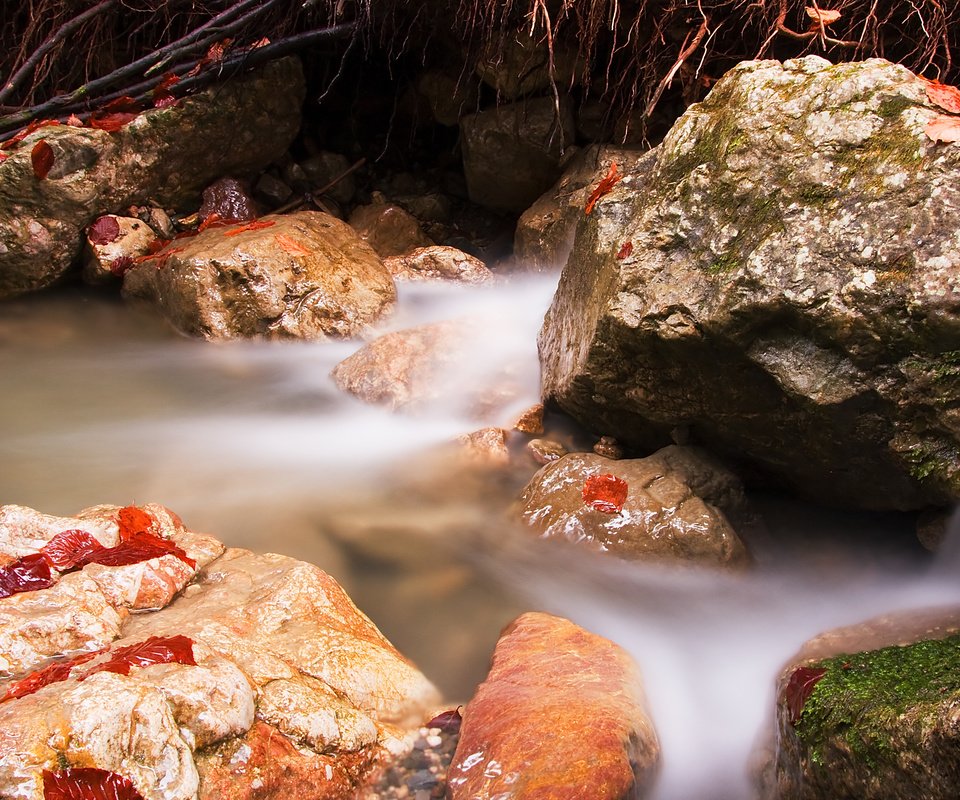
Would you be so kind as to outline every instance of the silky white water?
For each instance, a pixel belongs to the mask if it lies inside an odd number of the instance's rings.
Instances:
[[[340,580],[360,607],[456,702],[465,700],[484,674],[498,630],[519,612],[533,607],[561,614],[625,646],[638,660],[663,748],[663,764],[656,791],[659,800],[745,800],[752,795],[749,769],[772,713],[774,683],[780,668],[804,640],[832,626],[854,623],[888,611],[960,603],[960,539],[947,544],[937,564],[914,543],[909,516],[826,513],[778,498],[757,497],[769,532],[749,542],[758,563],[748,575],[734,576],[625,563],[545,545],[506,524],[503,511],[535,468],[533,461],[506,476],[471,472],[438,455],[452,438],[487,424],[503,424],[539,398],[536,335],[557,276],[519,279],[492,289],[423,286],[406,288],[389,330],[467,314],[484,316],[472,350],[438,380],[446,398],[416,416],[366,406],[336,389],[328,372],[362,343],[207,343],[181,338],[148,310],[76,290],[0,305],[0,502],[25,504],[49,513],[69,514],[92,504],[160,502],[179,513],[191,527],[218,535],[229,544],[289,554],[318,564]],[[477,386],[492,386],[506,380],[516,392],[489,420],[473,416]]]

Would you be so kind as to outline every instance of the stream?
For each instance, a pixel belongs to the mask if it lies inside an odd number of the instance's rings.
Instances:
[[[819,509],[769,493],[753,497],[766,529],[747,541],[757,562],[750,574],[737,576],[621,562],[538,541],[511,526],[503,512],[537,466],[522,453],[523,436],[515,435],[518,468],[502,474],[464,466],[449,454],[451,438],[491,423],[504,424],[539,399],[536,336],[558,276],[527,276],[490,289],[405,285],[390,330],[466,314],[487,314],[482,339],[445,380],[447,400],[416,416],[370,407],[337,390],[328,374],[334,365],[358,348],[359,342],[288,343],[192,341],[175,334],[152,310],[86,290],[65,289],[0,305],[0,500],[66,516],[95,503],[162,503],[178,513],[191,528],[216,535],[230,545],[282,553],[315,563],[340,581],[359,607],[454,701],[465,702],[485,673],[499,630],[518,613],[535,608],[560,614],[627,647],[639,663],[664,752],[656,800],[748,800],[752,754],[771,720],[774,680],[785,660],[811,635],[890,611],[960,603],[960,538],[955,533],[936,559],[916,543],[911,515],[844,513]],[[518,393],[490,422],[476,420],[466,394],[472,384],[493,384],[505,363]]]

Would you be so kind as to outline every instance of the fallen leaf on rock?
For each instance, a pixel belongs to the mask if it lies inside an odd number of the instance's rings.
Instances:
[[[616,255],[616,259],[622,260],[630,256],[632,253],[633,248],[632,241],[628,240],[621,247],[618,251]]]
[[[955,143],[960,141],[960,117],[956,117],[944,115],[939,115],[929,120],[924,129],[926,135],[934,142]]]
[[[155,533],[156,521],[151,514],[136,506],[125,506],[118,511],[117,518],[119,529],[119,536],[122,542],[128,540],[142,533]]]
[[[141,533],[132,538],[124,541],[112,548],[106,548],[91,555],[85,563],[94,563],[106,566],[124,566],[168,555],[174,555],[193,569],[196,565],[196,561],[187,556],[184,550],[172,542],[149,533]]]
[[[170,91],[171,87],[175,85],[180,80],[178,76],[171,72],[167,72],[163,77],[161,81],[154,89],[152,93],[153,104],[155,108],[166,108],[175,105],[179,102]]]
[[[815,28],[819,28],[820,25],[827,26],[839,20],[842,15],[840,11],[836,10],[830,10],[807,6],[804,10],[807,15],[812,21]]]
[[[276,222],[268,220],[254,220],[250,222],[225,232],[224,236],[235,236],[248,231],[266,228],[273,226]]]
[[[44,800],[145,800],[129,779],[111,771],[90,767],[75,767],[57,771],[43,770]]]
[[[799,667],[792,673],[784,691],[784,695],[790,716],[790,723],[795,726],[799,720],[806,702],[812,693],[816,685],[826,673],[825,668]]]
[[[6,687],[4,695],[0,699],[0,703],[32,694],[47,685],[67,680],[70,676],[71,671],[77,666],[87,662],[104,652],[104,649],[78,655],[66,660],[54,663],[31,673],[22,679],[10,682]]]
[[[119,256],[109,263],[109,269],[110,273],[117,277],[121,277],[134,266],[134,259],[130,256],[123,255],[125,256]]]
[[[89,563],[89,559],[93,554],[106,550],[105,546],[89,533],[83,530],[71,529],[58,534],[43,547],[40,552],[50,566],[61,572]]]
[[[55,161],[55,155],[53,149],[45,140],[41,139],[34,146],[31,151],[31,159],[33,171],[37,179],[42,179],[46,178]]]
[[[925,83],[926,93],[931,102],[943,109],[950,112],[960,114],[960,89],[954,86],[945,84],[932,79],[922,78]]]
[[[429,728],[436,728],[447,733],[455,733],[459,732],[462,721],[462,716],[460,712],[460,705],[455,709],[443,712],[432,719],[425,726]]]
[[[75,114],[70,114],[65,123],[66,125],[74,127],[84,127],[84,122]]]
[[[187,665],[197,665],[192,651],[193,641],[188,637],[181,635],[166,637],[153,636],[135,644],[120,648],[110,654],[110,658],[87,671],[80,680],[83,680],[96,673],[106,671],[124,675],[128,675],[132,666],[143,667],[158,664],[176,663]]]
[[[201,232],[216,225],[230,224],[222,219],[220,215],[214,212],[208,215],[197,228],[197,232]]]
[[[0,143],[0,149],[10,150],[14,148],[28,136],[40,128],[55,125],[61,124],[58,120],[52,119],[45,119],[41,120],[34,120],[28,126],[12,137]]]
[[[115,241],[120,234],[120,226],[118,220],[113,216],[107,215],[99,218],[92,224],[88,227],[87,234],[89,241],[95,245],[105,245]]]
[[[116,112],[110,113],[92,115],[89,120],[89,127],[109,132],[117,132],[125,125],[138,116],[138,113],[130,112]]]
[[[274,238],[279,246],[287,253],[293,255],[300,255],[307,256],[311,255],[311,251],[290,237],[283,234],[276,234]]]
[[[628,483],[610,473],[599,475],[592,475],[587,478],[582,489],[582,496],[584,503],[601,512],[612,514],[619,513],[622,509],[628,493]]]
[[[0,569],[0,598],[7,597],[18,593],[43,589],[54,585],[49,565],[44,557],[40,554],[31,554],[22,557]]]
[[[602,197],[610,192],[616,184],[623,176],[617,172],[617,166],[616,162],[611,162],[607,175],[601,180],[590,196],[585,207],[585,212],[588,216],[592,211],[597,201]]]

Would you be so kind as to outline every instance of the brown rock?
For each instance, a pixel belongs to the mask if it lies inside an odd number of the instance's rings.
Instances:
[[[593,452],[596,454],[612,460],[617,460],[622,458],[624,453],[623,448],[619,445],[614,437],[605,436],[601,436],[598,442],[593,445]]]
[[[180,331],[212,339],[248,337],[287,338],[354,337],[392,308],[396,297],[394,282],[375,253],[345,224],[326,214],[306,210],[294,214],[264,217],[262,221],[272,223],[269,227],[258,227],[228,236],[235,228],[213,227],[192,238],[179,240],[155,259],[137,265],[124,276],[123,294],[152,299]]]
[[[537,435],[543,434],[544,430],[543,420],[544,414],[544,407],[542,403],[538,403],[524,411],[515,421],[513,425],[513,429],[526,434]]]
[[[722,512],[696,493],[687,476],[658,457],[612,461],[593,454],[577,453],[566,456],[543,467],[524,489],[517,505],[518,517],[543,536],[587,543],[598,550],[629,559],[658,558],[728,567],[743,567],[750,561],[746,549]],[[626,484],[621,510],[599,510],[585,498],[587,480],[610,474]]]
[[[534,439],[527,443],[526,448],[536,462],[544,465],[555,461],[568,454],[569,451],[561,443],[545,439]]]
[[[590,633],[564,619],[540,613],[525,613],[506,628],[496,647],[490,672],[465,710],[458,746],[447,777],[450,800],[490,800],[507,796],[513,800],[532,800],[541,798],[614,800],[637,797],[650,785],[659,760],[659,743],[646,710],[639,676],[631,657],[614,643]]]
[[[205,220],[213,215],[223,221],[246,221],[254,219],[258,216],[259,211],[245,184],[233,177],[223,177],[215,181],[205,188],[202,194],[203,200],[198,213],[201,219]]]
[[[421,228],[417,219],[399,206],[387,203],[379,196],[374,203],[356,208],[349,218],[349,222],[363,240],[369,244],[381,257],[404,255],[415,249],[434,245]]]
[[[478,259],[453,247],[435,245],[427,247],[420,247],[404,255],[393,256],[384,258],[384,265],[394,278],[401,281],[416,281],[441,280],[469,284],[486,284],[494,279],[493,273]]]
[[[110,219],[114,221],[117,229],[116,238],[111,241],[99,244],[92,240],[89,227],[87,231],[83,275],[85,282],[95,285],[119,279],[125,270],[133,265],[133,259],[148,253],[151,244],[157,237],[152,228],[146,223],[136,218],[106,215],[98,219]]]
[[[463,446],[463,455],[472,462],[488,466],[502,466],[509,463],[510,456],[506,441],[507,432],[503,428],[490,427],[459,436],[456,441]]]

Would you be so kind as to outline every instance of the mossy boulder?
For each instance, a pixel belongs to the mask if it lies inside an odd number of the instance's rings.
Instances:
[[[960,146],[933,142],[923,128],[940,110],[927,98],[927,83],[903,68],[881,60],[836,65],[810,57],[786,62],[745,62],[729,72],[703,102],[686,110],[658,149],[651,169],[630,170],[582,223],[540,336],[544,396],[596,431],[646,452],[670,442],[670,433],[681,427],[691,440],[746,465],[753,476],[828,502],[851,507],[908,509],[960,499]]]

